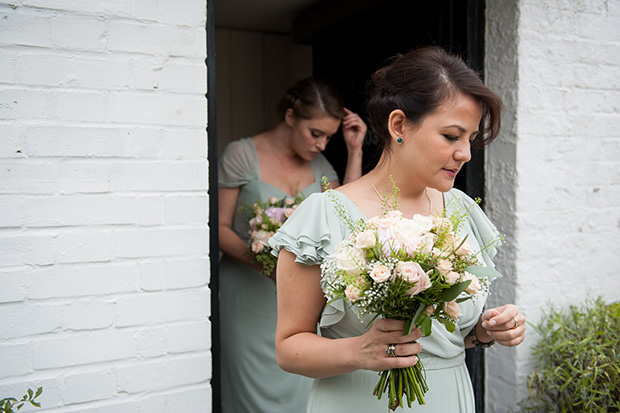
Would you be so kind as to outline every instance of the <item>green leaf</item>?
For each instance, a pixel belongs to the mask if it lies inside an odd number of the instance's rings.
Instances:
[[[425,316],[420,326],[423,336],[427,337],[431,335],[432,329],[432,320],[429,316]]]
[[[43,388],[41,387],[39,387],[36,392],[35,394],[35,398],[41,395],[42,394]]]
[[[455,324],[450,321],[444,318],[438,318],[438,321],[443,324],[450,333],[454,332],[455,330]]]
[[[448,302],[454,300],[462,292],[468,287],[472,280],[468,280],[462,282],[453,284],[451,287],[443,291],[439,296],[440,300]]]
[[[477,266],[470,266],[464,270],[469,273],[478,277],[487,277],[491,279],[503,277],[503,275],[494,269],[489,267]]]

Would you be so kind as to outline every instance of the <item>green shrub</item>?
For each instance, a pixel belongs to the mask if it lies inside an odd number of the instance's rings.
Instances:
[[[529,377],[529,397],[521,403],[522,410],[540,412],[620,412],[620,302],[606,305],[600,297],[594,301],[588,300],[582,309],[573,305],[567,310],[558,312],[551,308],[549,312],[544,314],[540,323],[534,327],[540,334],[540,339],[533,349],[538,368]]]

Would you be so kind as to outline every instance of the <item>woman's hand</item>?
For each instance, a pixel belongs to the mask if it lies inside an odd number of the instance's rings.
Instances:
[[[523,342],[524,339],[526,319],[519,311],[518,307],[512,304],[508,304],[503,306],[486,310],[481,316],[476,329],[476,337],[479,342],[489,342],[493,339],[499,344],[506,346],[516,346]],[[488,340],[483,337],[485,335],[489,336]]]
[[[422,337],[420,328],[413,329],[409,335],[403,335],[404,329],[404,321],[392,319],[377,319],[369,331],[358,337],[359,339],[359,352],[357,356],[358,368],[377,371],[382,371],[395,368],[403,368],[410,367],[416,364],[418,360],[417,354],[421,352],[422,348],[420,344],[414,341]],[[393,345],[393,355],[389,355],[388,346]]]
[[[366,125],[360,117],[355,113],[345,108],[346,115],[342,121],[342,127],[343,137],[348,151],[361,149],[367,129]]]

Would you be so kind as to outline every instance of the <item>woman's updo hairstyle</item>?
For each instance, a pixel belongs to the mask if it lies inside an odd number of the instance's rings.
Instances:
[[[343,101],[336,88],[327,79],[312,77],[308,77],[297,82],[296,84],[289,88],[281,99],[276,108],[279,121],[283,120],[288,109],[292,109],[296,118],[305,119],[310,119],[317,116],[328,115],[338,119],[344,118],[345,114]]]
[[[482,147],[496,138],[500,131],[502,103],[501,98],[483,84],[479,77],[459,56],[452,54],[437,46],[429,46],[413,50],[405,54],[395,56],[388,65],[377,70],[372,76],[369,83],[369,93],[366,108],[369,123],[372,130],[380,139],[380,149],[390,148],[392,140],[388,130],[388,119],[391,112],[401,108],[409,122],[418,125],[441,105],[446,98],[451,98],[458,92],[470,96],[480,103],[482,110],[481,122],[478,136],[474,142],[475,147]]]

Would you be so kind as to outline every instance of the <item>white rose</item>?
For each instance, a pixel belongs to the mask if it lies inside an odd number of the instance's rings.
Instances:
[[[357,275],[362,267],[365,265],[365,252],[361,249],[348,245],[344,245],[340,247],[336,253],[335,258],[337,268],[351,275]]]
[[[381,283],[387,281],[391,276],[391,272],[390,270],[387,266],[383,265],[378,265],[373,268],[373,269],[370,274],[370,277],[377,283]]]
[[[359,248],[369,248],[375,245],[376,241],[375,233],[370,230],[366,230],[356,235],[355,239],[356,243]]]

